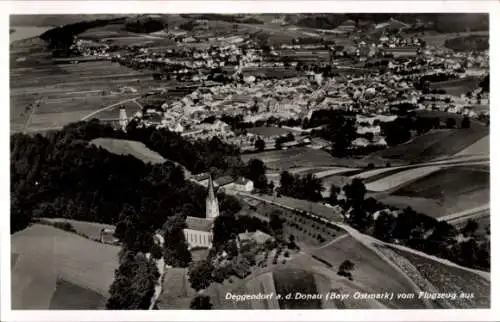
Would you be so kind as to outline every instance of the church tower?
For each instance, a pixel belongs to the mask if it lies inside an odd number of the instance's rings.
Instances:
[[[126,131],[126,128],[128,123],[128,119],[126,111],[124,107],[123,106],[120,108],[119,119],[119,123],[123,131]]]
[[[212,219],[218,216],[219,214],[219,209],[217,197],[215,193],[214,188],[212,177],[210,175],[208,185],[208,194],[206,200],[206,218],[208,219]]]

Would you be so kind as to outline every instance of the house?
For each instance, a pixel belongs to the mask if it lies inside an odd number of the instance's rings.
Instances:
[[[240,233],[237,238],[238,242],[244,242],[242,241],[252,240],[259,244],[264,244],[267,240],[271,240],[274,238],[273,237],[259,230],[254,231],[256,232],[250,232]]]
[[[100,232],[100,237],[99,239],[101,243],[110,244],[115,245],[119,243],[119,241],[115,236],[114,238],[114,233],[115,233],[114,229],[107,228],[103,228]]]
[[[254,188],[253,180],[252,182],[251,180],[241,177],[234,182],[234,189],[239,191],[246,192],[251,192]]]

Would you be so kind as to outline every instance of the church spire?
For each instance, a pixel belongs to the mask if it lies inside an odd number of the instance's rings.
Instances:
[[[207,199],[213,200],[214,198],[215,200],[215,195],[213,182],[212,177],[213,176],[209,175],[208,190],[208,194]]]
[[[212,219],[218,216],[219,214],[219,210],[218,201],[215,192],[213,181],[211,175],[209,176],[208,189],[208,194],[206,200],[206,218],[208,219]]]

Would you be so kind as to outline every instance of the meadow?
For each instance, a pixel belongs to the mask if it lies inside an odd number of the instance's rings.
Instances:
[[[483,169],[476,167],[472,169],[466,166],[458,167],[459,166],[440,170],[424,177],[412,183],[406,185],[393,193],[394,195],[411,196],[434,199],[439,199],[444,197],[449,198],[454,198],[480,190],[488,189],[490,185],[490,178],[489,169],[486,167]]]
[[[404,293],[413,292],[414,290],[402,273],[388,264],[374,252],[359,242],[350,235],[337,241],[328,246],[313,250],[309,253],[329,263],[335,272],[343,261],[348,260],[354,263],[353,278],[352,284],[359,290],[370,290],[373,292],[385,292]],[[394,299],[391,301],[380,301],[389,308],[403,307],[409,309],[423,308],[425,307],[422,301],[417,299],[410,300]]]
[[[60,279],[70,282],[79,288],[87,289],[104,297],[108,297],[108,289],[114,278],[114,272],[118,265],[118,257],[119,247],[101,244],[68,232],[49,226],[36,224],[11,236],[11,252],[18,257],[12,271],[11,279],[12,291],[12,309],[49,309],[51,301],[58,287],[68,287],[56,282]],[[65,304],[57,300],[59,309]],[[61,292],[66,293],[63,289]]]

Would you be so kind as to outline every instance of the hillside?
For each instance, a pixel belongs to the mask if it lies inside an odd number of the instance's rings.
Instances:
[[[103,309],[109,286],[113,282],[114,272],[118,265],[118,257],[119,247],[101,244],[50,226],[36,224],[13,235],[11,239],[12,269],[11,281],[12,285],[12,309],[19,309]]]

